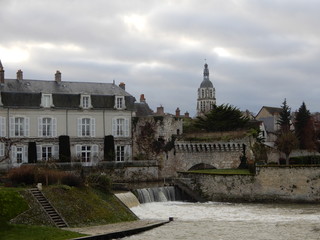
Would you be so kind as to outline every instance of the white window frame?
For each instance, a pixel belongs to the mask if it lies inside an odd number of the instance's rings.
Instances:
[[[59,145],[45,144],[43,145],[37,145],[37,159],[38,161],[42,161],[44,160],[46,161],[50,159],[44,159],[43,154],[43,148],[46,148],[51,147],[51,158],[54,159],[59,159]]]
[[[11,154],[12,162],[13,164],[17,164],[19,165],[23,163],[27,163],[28,161],[28,147],[26,146],[18,145],[16,146],[12,146],[11,149]],[[21,154],[21,162],[19,161],[18,163],[18,154]]]
[[[14,116],[10,117],[10,137],[29,137],[29,122],[30,122],[28,117],[22,116]],[[17,123],[16,120],[18,119],[22,119],[24,121],[21,123]],[[15,133],[19,132],[18,133],[18,134]]]
[[[81,95],[81,102],[80,106],[84,109],[87,109],[92,108],[91,101],[91,96],[89,95]]]
[[[57,119],[50,116],[43,116],[38,118],[38,136],[41,137],[57,137]],[[43,121],[47,119],[50,119],[50,124],[49,124],[46,122]],[[48,134],[47,130],[48,131],[49,129],[49,134]],[[44,129],[45,127],[46,129],[46,130]]]
[[[87,117],[80,117],[82,118],[78,118],[78,137],[95,137],[95,132],[96,134],[95,127],[95,118]],[[89,123],[85,123],[86,120],[89,120]],[[88,132],[87,130],[89,130],[89,134]],[[90,129],[87,129],[88,128]]]
[[[125,103],[125,97],[123,96],[115,96],[115,109],[122,110],[126,108]]]
[[[130,145],[116,145],[115,148],[116,157],[115,160],[117,162],[125,162],[129,161],[130,157]]]
[[[6,118],[4,117],[0,117],[0,137],[6,137]]]
[[[116,137],[129,137],[130,135],[130,126],[129,119],[127,118],[119,117],[117,118],[113,118],[112,123],[112,128],[113,136]]]
[[[0,143],[0,157],[6,156],[5,155],[5,143],[1,142]]]
[[[95,144],[91,145],[83,144],[85,145],[75,145],[76,153],[76,155],[82,164],[86,166],[89,166],[98,161],[99,153],[99,149],[98,145]]]
[[[48,108],[55,106],[53,105],[52,94],[50,94],[42,93],[41,100],[41,107]]]

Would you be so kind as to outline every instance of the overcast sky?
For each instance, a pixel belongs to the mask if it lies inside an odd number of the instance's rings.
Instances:
[[[217,105],[228,103],[241,109],[257,113],[262,106],[280,107],[285,97],[293,112],[297,110],[304,101],[311,112],[320,111],[320,0],[314,0],[166,0],[89,0],[0,0],[0,59],[5,69],[6,78],[15,78],[17,69],[23,69],[25,79],[53,80],[56,70],[61,70],[63,81],[116,82],[125,82],[127,91],[139,100],[142,92],[153,111],[160,105],[164,106],[166,112],[173,113],[178,106],[182,113],[188,111],[193,117],[196,112],[197,90],[203,78],[203,66],[206,60],[209,66],[210,78],[216,90]]]

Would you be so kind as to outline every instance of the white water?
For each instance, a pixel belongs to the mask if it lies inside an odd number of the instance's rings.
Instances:
[[[194,203],[172,202],[154,202],[140,205],[131,209],[140,219],[147,219],[168,220],[169,217],[174,217],[174,221],[161,227],[133,236],[125,239],[146,239],[150,240],[155,239],[163,239],[167,240],[176,239],[204,240],[208,239],[221,240],[246,240],[250,239],[263,240],[275,239],[284,240],[320,240],[320,205],[294,204],[240,204],[218,203]]]

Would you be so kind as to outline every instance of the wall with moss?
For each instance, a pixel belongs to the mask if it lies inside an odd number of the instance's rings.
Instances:
[[[320,203],[320,167],[260,167],[258,170],[256,175],[211,175],[199,174],[181,173],[181,176],[193,179],[195,184],[189,185],[192,189],[200,194],[206,199],[212,201],[247,201],[270,202],[274,201],[293,202],[313,202]]]

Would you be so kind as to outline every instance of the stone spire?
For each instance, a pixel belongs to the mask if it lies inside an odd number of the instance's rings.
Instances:
[[[204,78],[205,78],[209,79],[209,72],[208,65],[206,62],[204,66],[204,70],[203,74]]]

